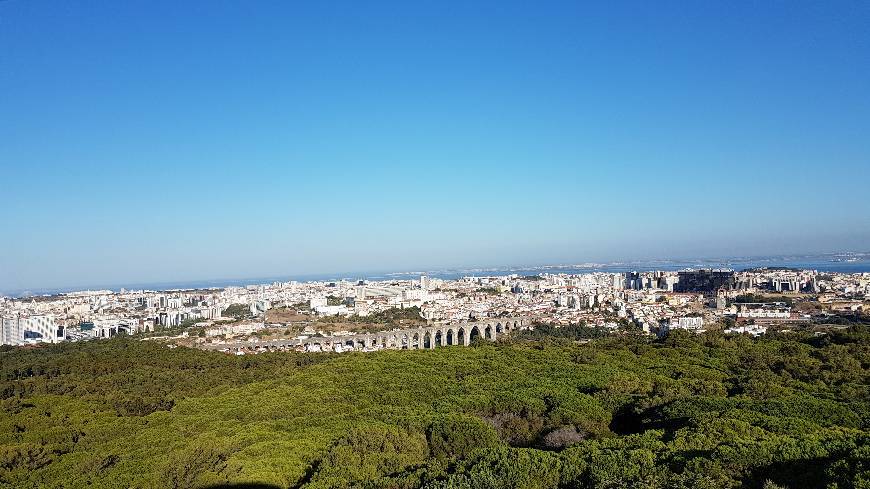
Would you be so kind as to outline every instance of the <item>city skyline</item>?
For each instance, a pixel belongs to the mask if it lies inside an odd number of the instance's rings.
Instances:
[[[70,284],[19,289],[0,289],[0,296],[22,297],[94,290],[146,289],[159,291],[203,289],[255,285],[288,281],[312,282],[354,280],[401,280],[421,275],[443,278],[458,278],[464,276],[501,276],[513,274],[526,275],[540,273],[591,273],[601,271],[645,271],[721,267],[740,270],[761,267],[789,267],[851,273],[870,272],[870,251],[864,252],[850,250],[825,253],[802,253],[782,255],[718,256],[638,259],[634,260],[578,261],[559,263],[494,264],[433,267],[425,267],[413,269],[349,270],[323,271],[311,273],[289,273],[255,276],[251,275],[235,277],[190,277],[184,280],[147,282],[131,280],[107,283]]]
[[[4,184],[4,236],[0,250],[0,291],[95,284],[171,282],[213,277],[260,277],[362,270],[411,270],[424,268],[867,250],[870,239],[870,202],[865,196],[870,167],[870,32],[870,7],[858,2],[763,4],[652,5],[642,2],[585,6],[559,1],[533,7],[519,3],[330,5],[144,2],[46,3],[0,2],[0,93],[4,94],[0,133],[0,170]]]

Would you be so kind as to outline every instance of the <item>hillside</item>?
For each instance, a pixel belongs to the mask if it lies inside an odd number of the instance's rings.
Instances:
[[[659,342],[643,338],[599,338],[584,346],[558,339],[409,351],[341,354],[268,354],[238,357],[124,339],[0,352],[0,485],[7,487],[197,487],[246,482],[282,487],[498,488],[663,487],[867,487],[870,482],[870,408],[868,404],[870,334],[864,326],[821,337],[795,335],[755,340],[743,337],[673,335]]]

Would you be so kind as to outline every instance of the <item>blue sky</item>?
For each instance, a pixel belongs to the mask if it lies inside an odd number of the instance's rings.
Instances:
[[[3,190],[0,291],[20,288],[476,265],[500,265],[870,249],[870,2],[666,2],[298,2],[52,1],[10,0],[0,2],[0,186]]]

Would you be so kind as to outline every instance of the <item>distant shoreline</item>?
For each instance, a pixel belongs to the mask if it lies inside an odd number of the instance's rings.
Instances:
[[[574,274],[598,272],[617,273],[632,271],[650,271],[654,270],[673,271],[688,268],[731,268],[737,270],[764,267],[782,267],[817,270],[821,272],[844,273],[870,273],[870,253],[834,253],[819,255],[796,255],[761,257],[678,260],[660,260],[527,266],[476,267],[430,270],[378,272],[357,272],[290,275],[233,279],[194,280],[175,282],[128,283],[2,291],[0,295],[18,299],[30,297],[62,294],[88,290],[111,290],[116,292],[121,289],[162,291],[171,290],[196,290],[255,285],[291,281],[308,282],[319,281],[360,280],[382,281],[415,279],[422,275],[449,280],[453,280],[468,276],[537,275],[541,273],[563,274]]]

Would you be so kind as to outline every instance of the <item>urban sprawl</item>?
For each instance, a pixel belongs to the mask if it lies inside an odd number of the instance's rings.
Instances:
[[[837,328],[836,318],[864,313],[870,308],[870,274],[829,273],[806,270],[760,268],[741,271],[718,269],[616,273],[553,274],[468,277],[452,281],[422,276],[417,280],[310,282],[286,282],[219,289],[155,291],[144,290],[90,291],[23,298],[0,298],[0,345],[31,345],[110,338],[121,334],[169,341],[170,346],[183,345],[241,354],[280,350],[315,351],[369,351],[387,348],[412,349],[468,344],[477,338],[495,340],[498,335],[544,323],[558,326],[581,324],[608,332],[663,335],[675,329],[699,332],[718,329],[728,333],[762,335],[772,328],[778,331],[824,325]]]

